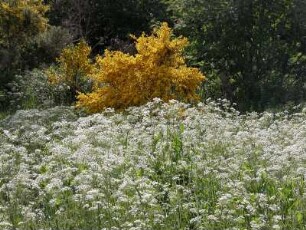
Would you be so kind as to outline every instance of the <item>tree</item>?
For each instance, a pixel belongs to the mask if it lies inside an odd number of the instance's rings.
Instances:
[[[151,25],[158,21],[164,20],[166,16],[166,5],[160,0],[85,0],[47,0],[45,1],[52,6],[49,13],[50,24],[60,26],[69,29],[70,33],[74,36],[75,40],[85,39],[93,47],[93,51],[96,53],[112,44],[114,39],[128,41],[128,34],[141,34],[142,31],[149,31]]]
[[[92,78],[95,85],[93,92],[86,94],[79,94],[78,99],[77,106],[85,109],[90,112],[98,112],[108,107],[119,109],[123,109],[129,106],[137,106],[145,103],[157,97],[167,101],[171,99],[177,99],[185,101],[192,102],[198,99],[196,92],[200,84],[205,79],[198,69],[187,67],[182,56],[183,49],[188,43],[187,38],[172,38],[172,31],[165,22],[159,29],[155,29],[151,37],[144,34],[138,38],[135,37],[137,54],[133,56],[119,51],[110,51],[106,50],[104,57],[98,56],[96,60],[96,71]]]
[[[293,65],[294,57],[306,55],[305,43],[305,22],[306,8],[302,0],[274,0],[270,1],[254,0],[239,0],[235,1],[227,0],[216,1],[208,0],[199,1],[195,0],[168,0],[168,5],[172,11],[177,30],[190,38],[191,42],[189,53],[192,58],[188,60],[194,65],[199,66],[207,75],[208,80],[205,87],[210,87],[215,90],[209,92],[208,96],[223,96],[238,104],[240,110],[263,110],[268,107],[280,105],[291,101],[298,103],[305,99],[305,88],[300,87],[306,83],[305,75],[297,75],[297,69],[302,70],[305,63],[302,58]]]

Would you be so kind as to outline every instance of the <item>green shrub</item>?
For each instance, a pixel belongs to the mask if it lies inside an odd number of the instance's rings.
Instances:
[[[72,37],[67,29],[51,26],[44,32],[39,34],[32,39],[27,46],[22,54],[23,65],[28,67],[29,69],[38,67],[39,66],[49,64],[55,62],[56,58],[60,55],[61,51],[68,45],[72,43]]]
[[[9,110],[13,111],[17,109],[42,108],[46,108],[51,107],[57,105],[64,105],[68,103],[67,101],[69,89],[69,86],[63,83],[56,85],[52,85],[50,84],[46,75],[43,71],[38,69],[33,69],[35,70],[27,72],[23,75],[17,75],[14,81],[8,84],[9,88],[6,99],[9,104]]]

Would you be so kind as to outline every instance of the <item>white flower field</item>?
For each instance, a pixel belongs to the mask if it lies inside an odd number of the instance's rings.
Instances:
[[[174,101],[163,103],[158,98],[142,107],[133,107],[121,113],[115,113],[111,108],[102,113],[84,117],[78,116],[72,107],[57,107],[45,110],[21,110],[14,115],[0,121],[0,229],[7,230],[73,230],[77,229],[110,230],[129,229],[133,230],[168,229],[230,230],[247,229],[306,229],[306,109],[300,108],[300,112],[290,113],[253,113],[241,115],[225,102],[209,102],[192,106]]]

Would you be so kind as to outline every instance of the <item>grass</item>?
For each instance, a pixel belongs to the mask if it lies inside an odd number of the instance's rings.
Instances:
[[[222,102],[202,104],[193,107],[173,101],[167,104],[157,100],[143,106],[131,108],[123,113],[114,113],[111,109],[106,112],[77,119],[72,108],[60,107],[42,111],[35,110],[21,111],[3,121],[0,130],[0,205],[0,229],[177,229],[305,229],[306,223],[305,177],[306,173],[306,133],[305,112],[297,112],[289,116],[286,112],[274,114],[270,113],[242,115]]]
[[[11,113],[4,111],[0,111],[0,120],[2,120],[11,114]]]

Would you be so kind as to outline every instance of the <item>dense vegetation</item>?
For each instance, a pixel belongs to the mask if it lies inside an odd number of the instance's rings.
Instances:
[[[232,103],[236,103],[239,111],[262,111],[266,109],[276,109],[285,105],[289,106],[304,102],[306,87],[306,3],[302,0],[282,0],[264,1],[260,0],[218,1],[204,0],[200,1],[192,0],[85,0],[81,1],[67,0],[38,0],[3,0],[0,5],[0,101],[2,110],[14,110],[25,106],[42,107],[40,102],[33,102],[36,93],[24,84],[31,75],[38,83],[49,89],[55,88],[46,83],[43,69],[55,63],[61,52],[66,46],[78,43],[82,40],[88,43],[90,47],[89,60],[97,54],[104,55],[104,49],[135,55],[136,51],[134,42],[130,35],[140,36],[143,31],[149,33],[162,22],[167,22],[177,35],[184,35],[190,42],[185,52],[188,65],[200,68],[206,79],[199,91],[202,100],[209,98],[226,98]],[[73,100],[75,89],[67,89],[67,85],[62,85],[60,94],[57,88],[52,91],[51,101],[48,105],[70,104]],[[32,103],[21,102],[21,95],[27,97],[26,101],[32,100]],[[89,92],[90,83],[85,90]]]
[[[129,229],[201,229],[205,230],[306,229],[306,107],[306,4],[304,0],[200,0],[1,0],[0,5],[0,229],[8,230]]]
[[[166,104],[156,99],[144,106],[132,107],[121,113],[116,113],[110,109],[98,114],[79,118],[70,107],[57,107],[41,111],[35,110],[20,110],[13,116],[2,121],[0,131],[1,150],[0,155],[0,228],[5,230],[18,229],[22,230],[39,229],[140,229],[197,229],[210,230],[239,229],[305,229],[306,221],[305,179],[306,171],[305,163],[306,155],[306,109],[291,115],[285,112],[276,114],[270,113],[241,115],[226,103],[203,103],[193,106],[172,101]]]

